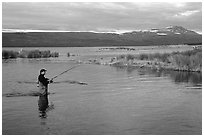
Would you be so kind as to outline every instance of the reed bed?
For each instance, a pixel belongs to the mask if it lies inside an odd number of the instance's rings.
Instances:
[[[57,52],[50,52],[50,50],[41,51],[39,50],[22,50],[18,52],[17,51],[7,50],[3,50],[2,53],[2,57],[3,59],[16,58],[44,58],[55,57],[59,57],[59,53]]]
[[[3,59],[16,58],[19,56],[19,53],[15,51],[9,50],[3,50],[2,53],[2,57]]]
[[[157,64],[165,64],[165,66],[169,66],[175,69],[176,70],[194,71],[202,71],[202,49],[195,49],[193,50],[185,51],[181,52],[163,53],[155,53],[147,54],[145,53],[137,55],[130,55],[132,54],[125,55],[121,55],[117,57],[117,60],[123,60],[130,61],[141,60],[153,62]],[[149,63],[152,64],[154,63]]]

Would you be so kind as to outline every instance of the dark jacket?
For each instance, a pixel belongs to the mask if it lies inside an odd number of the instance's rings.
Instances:
[[[49,79],[44,77],[44,75],[40,74],[38,77],[38,81],[40,82],[45,86],[47,86],[49,83]]]
[[[45,76],[40,74],[38,77],[39,90],[40,94],[45,95],[48,93],[48,89],[49,79],[44,77]]]

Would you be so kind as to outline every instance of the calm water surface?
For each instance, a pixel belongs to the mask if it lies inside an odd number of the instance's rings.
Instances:
[[[82,64],[78,67],[56,79],[54,83],[49,86],[49,102],[52,106],[47,112],[45,118],[39,117],[38,104],[38,97],[34,96],[21,96],[38,91],[35,83],[37,78],[39,69],[43,67],[48,68],[47,77],[52,77],[77,64],[72,59],[85,59],[102,56],[111,56],[110,51],[98,52],[98,48],[52,48],[52,50],[60,52],[60,58],[40,59],[25,59],[3,60],[2,65],[2,121],[3,125],[2,128],[3,134],[123,134],[202,134],[202,77],[200,73],[190,73],[166,71],[160,72],[147,69],[123,68],[118,68],[100,65]],[[68,51],[77,55],[70,58],[65,57]],[[133,52],[146,52],[149,50],[144,48]],[[75,81],[87,83],[89,85],[82,85],[71,81]],[[15,96],[7,97],[8,94]],[[117,52],[112,54],[118,54]]]

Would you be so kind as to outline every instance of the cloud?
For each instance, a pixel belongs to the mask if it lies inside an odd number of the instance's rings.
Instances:
[[[185,16],[189,16],[195,14],[193,13],[201,12],[199,10],[195,10],[193,11],[187,11],[179,13],[175,15],[176,17]]]
[[[187,28],[197,30],[201,30],[202,26],[202,2],[192,3],[160,3],[156,2],[152,3],[148,2],[144,3],[140,2],[136,3],[121,2],[111,3],[100,2],[86,3],[78,2],[74,3],[69,2],[31,3],[25,3],[19,2],[17,3],[11,2],[9,3],[3,3],[2,10],[2,18],[3,28],[34,29],[44,29],[48,30],[50,29],[74,31],[105,31],[128,30],[133,30],[165,27],[171,25],[180,25]]]

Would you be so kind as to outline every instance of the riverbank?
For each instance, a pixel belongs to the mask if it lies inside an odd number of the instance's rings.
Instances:
[[[198,72],[202,72],[202,50],[201,48],[199,49],[195,49],[181,52],[163,53],[158,53],[146,54],[148,53],[138,54],[136,55],[132,54],[120,55],[109,59],[109,60],[101,58],[102,59],[96,59],[90,60],[86,63],[94,64],[109,65],[119,67],[127,66],[132,67],[138,67],[142,68],[143,67],[147,67],[153,69],[160,70],[164,69],[169,70],[179,71]]]
[[[54,57],[58,57],[59,55],[59,53],[57,52],[50,52],[50,50],[41,51],[39,50],[22,50],[18,51],[8,50],[3,50],[2,53],[2,59],[18,58],[45,58]]]

